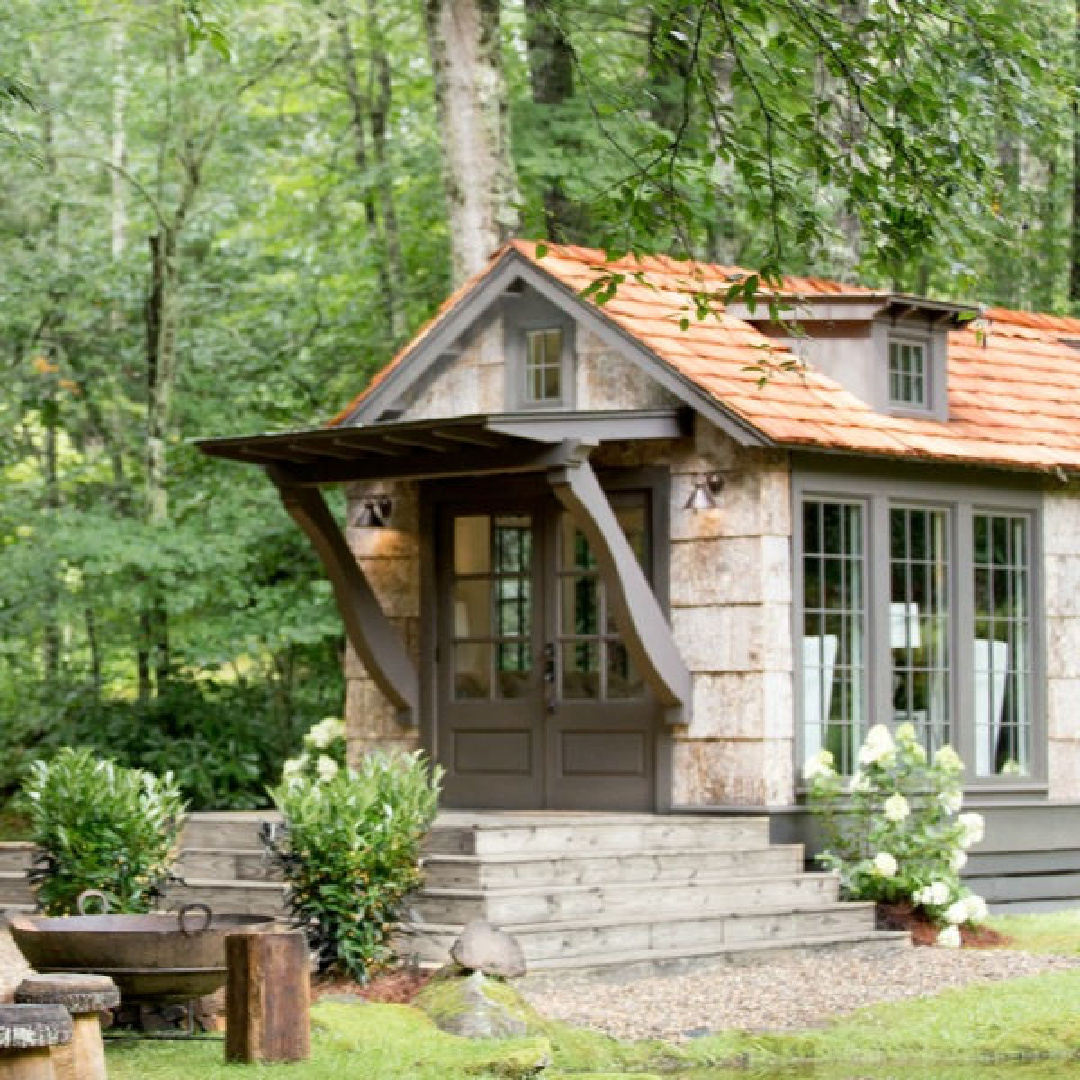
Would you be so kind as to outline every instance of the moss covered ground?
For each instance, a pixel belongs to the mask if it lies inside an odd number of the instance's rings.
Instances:
[[[146,1043],[109,1047],[111,1080],[221,1080],[239,1075],[289,1077],[293,1080],[468,1080],[493,1080],[533,1076],[543,1064],[545,1080],[674,1077],[684,1080],[703,1080],[813,1077],[817,1080],[969,1080],[1045,1080],[1080,1076],[1080,973],[1079,969],[948,991],[934,997],[863,1009],[823,1029],[787,1034],[724,1033],[676,1046],[656,1042],[621,1043],[599,1034],[531,1017],[528,1038],[502,1041],[473,1041],[442,1034],[419,1009],[394,1005],[318,1005],[313,1011],[313,1057],[307,1064],[289,1066],[224,1067],[221,1043]],[[1051,952],[1080,952],[1080,912],[994,921],[1022,947]]]

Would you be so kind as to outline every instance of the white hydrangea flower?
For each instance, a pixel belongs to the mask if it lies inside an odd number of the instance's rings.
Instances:
[[[872,765],[891,755],[895,752],[895,744],[891,735],[884,724],[877,724],[870,729],[863,745],[859,752],[859,764],[864,765]]]
[[[913,897],[916,904],[927,907],[941,907],[948,903],[951,894],[948,885],[942,882],[934,882],[915,893]]]
[[[962,805],[962,794],[960,791],[947,793],[941,797],[941,804],[947,814],[952,815],[958,814]]]
[[[911,813],[910,805],[907,799],[901,793],[895,793],[884,801],[883,810],[886,820],[894,823],[898,823],[906,819]]]
[[[963,901],[966,906],[968,918],[967,921],[975,923],[981,922],[986,919],[988,912],[988,908],[985,899],[976,894],[971,894]]]
[[[985,833],[985,822],[981,814],[973,812],[959,814],[958,823],[963,831],[959,842],[962,848],[967,849],[983,840]]]
[[[898,869],[898,865],[897,861],[893,855],[887,852],[880,852],[873,858],[873,872],[878,875],[885,878],[891,878],[895,876]]]
[[[950,855],[950,869],[957,873],[961,871],[967,863],[968,859],[967,852],[960,848]]]
[[[303,772],[305,763],[301,757],[285,760],[282,771],[283,779],[288,780],[298,778]]]
[[[968,921],[969,917],[968,908],[967,904],[965,900],[958,900],[951,904],[947,909],[945,913],[945,919],[952,925],[960,925]]]
[[[305,742],[315,748],[320,750],[325,749],[337,738],[344,734],[344,726],[342,721],[335,717],[327,717],[311,728],[305,737]]]
[[[916,731],[913,724],[909,722],[905,722],[897,727],[895,731],[895,739],[897,743],[914,743],[917,739]]]
[[[961,944],[961,938],[959,930],[956,926],[948,926],[940,931],[936,940],[936,944],[940,947],[954,949],[960,948]]]
[[[933,762],[936,765],[949,771],[958,772],[962,770],[962,762],[959,756],[951,746],[945,745],[937,750],[934,755]]]
[[[804,765],[804,776],[806,780],[812,780],[820,775],[828,775],[834,772],[834,758],[832,752],[822,748],[817,754],[811,756]]]
[[[328,782],[336,776],[339,770],[337,762],[332,758],[326,755],[321,755],[318,760],[317,765],[317,772],[320,781],[324,783]]]

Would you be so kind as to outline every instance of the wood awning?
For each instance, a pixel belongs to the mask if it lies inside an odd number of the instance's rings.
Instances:
[[[401,481],[532,472],[544,475],[559,500],[593,545],[612,596],[613,618],[632,658],[674,721],[688,721],[691,681],[660,606],[587,459],[592,448],[606,441],[676,438],[690,433],[690,416],[680,411],[634,412],[506,414],[370,424],[362,427],[323,428],[277,434],[196,440],[195,446],[209,455],[263,467],[278,490],[286,510],[311,541],[328,574],[350,643],[385,696],[395,707],[403,724],[416,725],[419,706],[419,681],[416,668],[396,628],[386,616],[318,486],[359,481]]]
[[[602,442],[680,437],[691,431],[691,417],[684,411],[611,411],[601,412],[497,414],[414,421],[389,421],[354,427],[319,428],[282,433],[195,440],[196,447],[212,456],[273,468],[290,483],[304,485],[370,480],[412,480],[539,471],[559,463],[551,449],[571,441],[591,446]]]

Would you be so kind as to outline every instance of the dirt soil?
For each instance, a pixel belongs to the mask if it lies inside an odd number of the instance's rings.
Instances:
[[[350,979],[337,976],[316,976],[312,982],[312,998],[316,1001],[327,995],[353,995],[371,1002],[387,1004],[409,1004],[431,978],[431,974],[407,968],[388,968],[374,975],[367,983],[361,984]]]
[[[931,922],[924,912],[906,903],[887,904],[878,903],[876,914],[876,924],[878,930],[905,930],[911,933],[913,944],[920,946],[933,946],[941,929]],[[986,926],[960,927],[962,945],[966,948],[1008,948],[1013,942],[1008,936]]]

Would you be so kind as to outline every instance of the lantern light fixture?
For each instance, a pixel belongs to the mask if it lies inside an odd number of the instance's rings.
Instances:
[[[717,501],[722,492],[724,485],[723,477],[718,473],[700,475],[695,478],[693,489],[685,505],[685,509],[696,511],[713,510],[717,508]]]
[[[362,528],[383,528],[388,527],[393,507],[392,500],[388,497],[384,496],[373,499],[367,499],[362,502],[355,518],[354,526]]]

